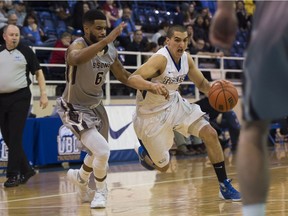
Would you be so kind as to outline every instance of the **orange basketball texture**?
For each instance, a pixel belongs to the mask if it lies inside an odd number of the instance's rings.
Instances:
[[[229,111],[235,107],[238,101],[238,94],[237,90],[233,84],[229,82],[221,81],[216,81],[211,87],[209,92],[208,95],[209,102],[212,107],[219,112],[225,112]]]

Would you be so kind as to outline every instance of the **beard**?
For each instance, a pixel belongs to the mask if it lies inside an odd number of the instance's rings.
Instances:
[[[98,38],[95,36],[91,34],[89,39],[91,39],[89,40],[93,43],[95,43],[99,42]]]

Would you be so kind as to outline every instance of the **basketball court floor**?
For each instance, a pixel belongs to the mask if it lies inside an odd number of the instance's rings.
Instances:
[[[242,215],[240,202],[232,202],[224,201],[218,198],[218,183],[212,167],[207,156],[172,156],[171,162],[171,166],[167,173],[160,173],[156,171],[148,171],[141,167],[138,162],[133,162],[117,164],[110,164],[108,179],[109,192],[108,201],[106,209],[90,209],[89,203],[82,204],[78,199],[74,186],[66,180],[66,173],[68,168],[60,168],[40,169],[39,173],[29,180],[27,184],[12,188],[4,188],[3,183],[6,180],[4,175],[0,175],[0,216],[37,216],[41,215],[46,216],[84,216],[88,215],[105,216],[191,216],[221,215],[234,216]],[[287,146],[283,145],[278,145],[270,151],[269,156],[271,168],[271,184],[267,207],[267,215],[288,215],[288,160]],[[235,168],[235,156],[228,151],[225,151],[226,164],[229,177],[233,179],[233,185],[239,189]],[[79,168],[80,164],[71,166],[74,168]]]

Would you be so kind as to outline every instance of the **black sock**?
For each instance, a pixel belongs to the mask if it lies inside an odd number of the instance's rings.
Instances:
[[[213,164],[213,165],[216,175],[217,175],[218,181],[222,183],[223,182],[227,179],[226,168],[225,170],[225,165],[224,161],[219,163]]]

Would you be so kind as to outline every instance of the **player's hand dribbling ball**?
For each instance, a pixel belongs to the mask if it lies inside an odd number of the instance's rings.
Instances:
[[[236,88],[231,82],[224,80],[220,80],[213,83],[208,93],[208,99],[210,104],[213,108],[219,112],[226,112],[232,110],[236,105],[238,101],[238,93]]]

